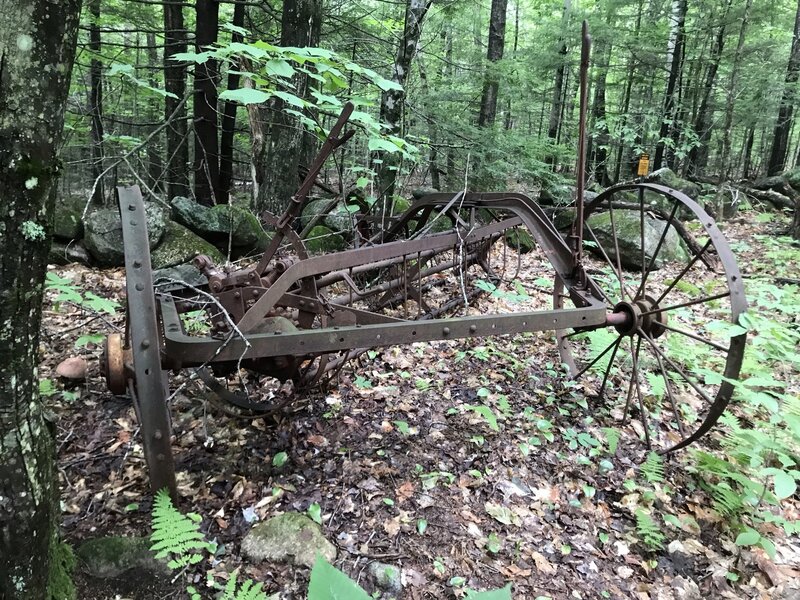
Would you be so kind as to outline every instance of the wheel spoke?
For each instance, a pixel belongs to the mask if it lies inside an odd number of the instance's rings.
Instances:
[[[695,255],[681,272],[662,293],[655,303],[659,304],[663,299],[683,277],[692,267],[711,245],[712,241],[709,237],[709,239],[700,251]]]
[[[613,202],[609,202],[609,208],[610,220],[612,228],[612,235],[614,240],[615,256],[617,267],[616,271],[620,281],[620,288],[621,300],[625,300],[626,291],[623,284],[621,263],[621,259],[614,217],[613,206]]]
[[[716,295],[708,296],[678,304],[663,308],[654,309],[649,311],[642,312],[640,316],[647,316],[647,315],[665,312],[694,305],[712,301],[730,296],[730,290]]]
[[[636,349],[633,355],[634,371],[634,378],[640,413],[640,419],[642,423],[644,431],[646,445],[649,450],[651,447],[647,412],[644,406],[639,377],[638,355],[639,355],[641,344],[641,338],[639,338],[636,345]],[[632,341],[630,345],[634,345]]]
[[[643,290],[645,286],[646,276],[646,251],[645,247],[644,218],[644,188],[639,188],[638,193],[640,210],[639,208],[640,218],[640,237],[641,257],[642,279],[639,289]],[[638,298],[638,294],[632,298],[634,299]]]
[[[630,338],[631,344],[630,343],[631,349],[632,367],[633,373],[629,383],[625,407],[624,409],[622,422],[624,424],[627,419],[628,412],[629,410],[634,388],[634,381],[635,377],[638,377],[637,371],[638,365],[635,355],[634,347],[632,338]]]
[[[606,369],[604,375],[598,396],[599,398],[603,397],[605,387],[612,367],[618,350],[622,340],[622,335],[617,340],[615,346],[613,350]]]
[[[674,370],[708,403],[712,405],[713,401],[695,382],[693,382],[682,368],[673,361],[667,356],[663,352],[649,335],[639,328],[637,330],[640,336],[647,340],[650,345],[655,352]]]
[[[676,213],[679,203],[676,201],[673,205],[673,207],[660,238],[646,271],[644,272],[642,282],[636,293],[636,298],[645,293],[646,287],[646,282],[649,275],[651,273],[656,260]]]
[[[714,348],[727,353],[729,348],[710,340],[704,338],[698,335],[673,326],[667,323],[660,323],[661,326],[673,332],[686,336],[690,338],[706,344]]]
[[[619,343],[620,337],[611,343],[587,365],[578,373],[573,377],[576,379],[580,377],[583,374],[601,359],[605,354]]]
[[[671,385],[668,375],[664,367],[662,359],[657,353],[653,352],[657,362],[664,381],[666,394],[670,402],[673,413],[678,426],[678,428],[682,438],[685,438],[685,429],[681,418],[672,392]]]
[[[590,226],[587,223],[585,226],[592,238],[594,242],[600,250],[604,258],[608,264],[615,273],[619,281],[622,299],[625,299],[626,294],[630,296],[627,290],[625,290],[621,269],[615,267],[605,250],[599,242],[598,239]],[[619,260],[618,255],[617,258]],[[608,300],[607,295],[606,298]]]

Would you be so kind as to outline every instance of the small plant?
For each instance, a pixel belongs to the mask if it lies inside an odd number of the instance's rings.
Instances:
[[[653,550],[659,550],[663,548],[665,537],[658,525],[652,517],[649,512],[642,508],[638,508],[635,512],[636,524],[636,530],[639,537],[647,547]]]

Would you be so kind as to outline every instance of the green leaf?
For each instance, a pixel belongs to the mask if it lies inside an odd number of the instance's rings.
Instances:
[[[307,513],[312,520],[321,525],[322,523],[322,517],[321,508],[318,503],[312,503],[307,510]]]
[[[734,543],[739,546],[750,546],[754,545],[759,542],[761,537],[759,533],[755,530],[751,528],[747,528],[746,530],[738,535]]]
[[[465,405],[465,408],[476,413],[485,419],[490,428],[495,431],[499,431],[500,430],[496,416],[493,411],[489,407],[482,405]]]
[[[420,535],[424,534],[427,528],[428,524],[427,520],[423,519],[418,519],[416,525],[417,531]]]
[[[467,591],[466,598],[470,600],[512,600],[511,589],[511,584],[509,583],[504,588],[495,590],[480,592]]]
[[[194,62],[200,64],[204,63],[210,59],[213,55],[213,52],[209,51],[205,51],[200,53],[194,52],[175,53],[175,54],[169,56],[169,60],[180,61]]]
[[[392,153],[399,152],[400,148],[393,143],[385,139],[381,138],[370,138],[368,142],[368,149],[371,151],[384,151]]]
[[[288,460],[288,454],[285,452],[279,452],[273,457],[272,461],[272,465],[279,468],[286,464]]]
[[[774,476],[774,483],[775,495],[780,499],[788,498],[788,497],[793,496],[797,489],[797,483],[792,475],[784,471],[777,471]]]
[[[283,60],[272,59],[265,62],[265,67],[268,73],[273,76],[287,78],[291,77],[295,74],[295,70],[287,61]]]
[[[241,88],[234,90],[225,90],[218,96],[222,100],[229,100],[238,102],[244,105],[255,104],[259,104],[265,102],[270,98],[270,94],[263,91],[250,88]]]
[[[370,596],[357,584],[346,575],[326,562],[319,554],[312,569],[308,591],[308,600],[370,600]]]
[[[306,106],[306,102],[301,98],[293,94],[285,92],[280,91],[276,91],[272,94],[289,104],[298,108],[303,108]]]

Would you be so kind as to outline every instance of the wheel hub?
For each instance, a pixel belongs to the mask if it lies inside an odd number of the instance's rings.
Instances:
[[[106,379],[108,388],[114,395],[121,395],[126,393],[126,382],[125,359],[126,353],[121,335],[117,333],[107,336],[104,342],[103,351],[101,358],[101,368]]]
[[[657,301],[651,296],[646,294],[631,302],[624,301],[618,303],[614,308],[614,314],[624,314],[625,319],[622,323],[616,324],[615,328],[620,335],[631,336],[640,330],[653,339],[660,337],[666,329],[664,325],[668,322],[666,313],[661,311]]]

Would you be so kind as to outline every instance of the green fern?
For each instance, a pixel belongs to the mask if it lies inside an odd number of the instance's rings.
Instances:
[[[658,550],[663,548],[665,538],[658,525],[648,512],[641,508],[638,508],[635,513],[636,521],[636,528],[638,536],[647,547],[653,550]]]
[[[203,558],[203,551],[213,551],[212,547],[205,539],[199,528],[200,517],[194,514],[186,515],[181,514],[174,506],[166,490],[160,490],[155,497],[153,512],[153,533],[150,538],[153,543],[150,549],[156,553],[156,558],[168,558],[168,566],[173,569],[179,569],[189,565],[199,563]]]
[[[267,600],[267,594],[262,591],[263,583],[260,582],[256,584],[250,579],[245,580],[237,590],[237,583],[239,571],[237,569],[231,573],[220,600]]]
[[[665,478],[663,460],[660,455],[654,452],[650,452],[645,461],[640,467],[640,471],[650,484],[663,482]]]

